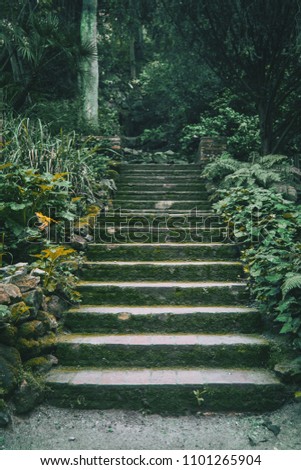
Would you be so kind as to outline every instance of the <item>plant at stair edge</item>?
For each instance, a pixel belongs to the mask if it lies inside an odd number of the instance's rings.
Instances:
[[[45,272],[43,286],[46,292],[50,294],[55,292],[63,296],[67,300],[76,303],[80,302],[80,294],[76,289],[76,284],[78,280],[77,276],[74,274],[77,270],[82,257],[75,250],[61,246],[52,246],[45,249],[39,254],[33,256],[39,259],[32,265],[41,269]]]

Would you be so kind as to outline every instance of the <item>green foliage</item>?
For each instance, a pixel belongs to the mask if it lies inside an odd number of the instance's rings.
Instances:
[[[259,150],[260,143],[259,132],[259,122],[257,117],[253,115],[247,115],[241,112],[235,111],[230,105],[224,104],[217,107],[214,102],[212,106],[213,110],[212,113],[206,113],[200,117],[199,123],[186,126],[183,130],[181,140],[182,147],[184,151],[188,152],[192,151],[201,138],[206,136],[213,137],[227,137],[227,146],[229,153],[235,157],[244,158],[252,151]]]
[[[44,250],[40,254],[34,255],[38,260],[33,265],[45,271],[45,276],[43,286],[46,292],[50,294],[56,292],[64,295],[65,298],[73,302],[79,302],[80,298],[80,294],[76,289],[76,284],[78,279],[74,273],[78,268],[80,260],[80,256],[75,250],[61,246],[52,246]]]
[[[274,320],[276,326],[281,324],[280,333],[289,334],[296,348],[301,348],[301,317],[300,313],[301,289],[301,246],[300,242],[301,226],[301,207],[286,199],[273,188],[273,184],[282,180],[286,172],[287,162],[283,156],[271,156],[263,157],[262,163],[236,164],[235,160],[224,156],[208,164],[203,174],[216,185],[220,185],[222,180],[223,186],[229,188],[217,190],[218,201],[214,206],[218,213],[228,225],[231,239],[241,244],[242,258],[245,264],[245,271],[250,275],[249,282],[252,295],[260,311],[264,314],[266,318]],[[277,164],[280,169],[276,170]]]
[[[2,157],[5,163],[0,166],[0,217],[1,229],[5,236],[5,241],[8,251],[15,250],[21,251],[36,250],[35,245],[45,242],[45,235],[49,235],[49,229],[55,229],[58,236],[64,235],[64,227],[69,225],[76,217],[84,214],[89,203],[103,204],[115,188],[115,184],[109,171],[111,163],[112,151],[103,147],[102,143],[89,138],[82,139],[73,132],[68,134],[61,133],[55,137],[51,135],[47,126],[43,125],[40,120],[36,121],[28,119],[7,119],[4,126],[4,145],[2,153]],[[48,218],[52,225],[37,226],[36,213]],[[3,242],[1,252],[5,251]]]

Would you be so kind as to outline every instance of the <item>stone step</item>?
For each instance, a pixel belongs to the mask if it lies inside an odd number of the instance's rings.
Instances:
[[[199,199],[195,200],[187,200],[183,201],[179,200],[139,200],[119,199],[113,199],[114,208],[123,208],[123,210],[132,209],[138,210],[143,209],[149,211],[155,209],[162,210],[171,209],[176,210],[180,209],[189,210],[196,208],[200,210],[208,210],[213,206],[210,202]]]
[[[188,227],[188,226],[209,228],[224,227],[225,224],[221,218],[210,211],[173,211],[149,210],[151,211],[141,210],[137,211],[128,209],[129,210],[116,209],[116,210],[100,214],[96,221],[99,226],[113,226],[118,224],[123,226],[144,225],[156,227],[160,226],[171,227]]]
[[[197,261],[207,259],[226,260],[233,259],[237,259],[239,255],[238,247],[233,244],[212,243],[208,244],[194,243],[179,244],[165,243],[161,244],[157,243],[153,244],[141,243],[131,243],[129,244],[89,244],[87,251],[87,255],[90,260],[125,261],[165,261],[170,260]]]
[[[96,305],[106,304],[117,305],[145,306],[156,305],[201,306],[229,306],[240,305],[249,299],[246,283],[239,282],[178,282],[103,282],[81,281],[78,285],[78,289],[81,294],[83,304]]]
[[[263,370],[223,369],[194,369],[190,368],[176,369],[111,369],[106,370],[89,368],[85,370],[60,368],[52,371],[47,377],[48,399],[51,403],[58,406],[88,409],[121,409],[144,410],[148,412],[176,415],[205,411],[267,412],[275,409],[282,405],[288,396],[287,389],[270,373]]]
[[[187,169],[200,170],[202,169],[202,165],[198,163],[190,163],[186,162],[188,163],[179,163],[181,164],[173,163],[122,163],[120,166],[121,169],[127,169],[125,168],[134,169],[144,169],[142,168],[153,170],[163,171],[170,168],[175,169],[183,170]]]
[[[243,307],[179,307],[165,306],[159,307],[153,306],[147,307],[141,306],[137,307],[127,306],[122,307],[81,305],[80,307],[70,309],[65,315],[65,327],[73,332],[98,333],[108,334],[113,333],[145,333],[149,332],[166,333],[254,333],[262,330],[261,316],[255,309]]]
[[[145,174],[141,175],[133,173],[135,174],[120,175],[120,179],[124,185],[126,184],[137,183],[144,184],[142,183],[155,184],[186,184],[186,190],[190,185],[190,181],[192,180],[194,184],[205,184],[204,180],[200,175],[199,177],[187,175],[179,175],[181,174],[173,175],[152,175],[154,174],[149,175]]]
[[[158,262],[132,261],[134,262],[114,261],[108,261],[104,262],[88,262],[84,263],[79,273],[82,280],[102,280],[143,281],[236,281],[243,278],[244,274],[242,264],[238,262],[210,261],[200,261]]]
[[[122,174],[128,172],[130,173],[135,172],[149,172],[153,173],[153,172],[157,173],[174,172],[189,172],[193,173],[196,172],[201,173],[202,169],[201,165],[193,164],[123,164],[119,166],[120,171]]]
[[[206,191],[206,187],[204,182],[194,182],[194,180],[186,182],[173,182],[169,183],[165,182],[156,183],[150,182],[148,178],[147,181],[139,182],[124,182],[122,178],[118,183],[118,191],[125,191],[129,190],[142,191],[153,192],[165,190],[176,191],[187,191],[188,189],[191,191]]]
[[[145,176],[143,175],[156,176],[170,176],[168,175],[177,176],[185,176],[198,177],[201,173],[201,169],[199,168],[192,169],[188,167],[184,169],[180,169],[169,167],[161,170],[155,169],[148,169],[144,167],[140,168],[129,168],[125,166],[121,166],[119,169],[121,176],[134,175],[138,175]]]
[[[97,244],[98,242],[107,243],[184,243],[190,243],[195,242],[199,243],[206,242],[217,242],[226,243],[230,241],[227,228],[218,228],[214,229],[200,228],[174,228],[174,229],[163,227],[158,228],[145,226],[141,227],[121,227],[115,224],[113,227],[108,226],[105,228],[100,227],[95,234],[94,240]]]
[[[159,200],[196,200],[208,201],[208,197],[206,192],[196,191],[180,191],[176,192],[164,191],[158,191],[154,192],[150,191],[132,191],[118,190],[117,194],[118,200],[134,200],[138,201],[143,200]]]
[[[113,220],[113,217],[123,218],[122,222],[127,222],[123,217],[138,217],[150,220],[151,219],[156,219],[160,218],[163,220],[169,220],[169,218],[175,219],[176,217],[179,221],[183,220],[183,217],[192,221],[203,222],[206,227],[208,227],[210,221],[220,222],[221,224],[222,219],[211,210],[200,209],[197,207],[190,209],[133,209],[116,207],[116,208],[100,214],[96,219],[102,221],[104,218]],[[165,219],[161,218],[165,217]]]
[[[266,339],[253,335],[226,334],[222,335],[185,334],[115,334],[111,335],[91,334],[71,334],[58,336],[56,352],[60,360],[60,364],[64,366],[83,366],[110,368],[115,367],[170,367],[171,363],[173,367],[236,367],[239,363],[239,367],[266,367],[270,345]]]

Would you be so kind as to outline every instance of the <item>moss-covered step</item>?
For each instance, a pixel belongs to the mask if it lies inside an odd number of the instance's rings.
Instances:
[[[48,399],[51,404],[62,407],[71,407],[85,409],[121,409],[144,410],[148,412],[173,415],[178,415],[203,411],[226,412],[234,411],[239,412],[264,412],[274,410],[281,406],[290,395],[288,389],[282,384],[270,373],[262,370],[216,369],[118,369],[109,370],[93,369],[82,370],[61,368],[53,371],[47,376]]]
[[[249,299],[247,288],[245,283],[225,282],[213,282],[209,283],[199,282],[115,282],[102,282],[82,281],[78,285],[82,300],[84,304],[100,305],[104,304],[119,305],[145,306],[154,305],[172,305],[209,306],[240,305]]]
[[[148,180],[155,183],[160,181],[181,182],[181,181],[189,183],[191,180],[195,182],[202,179],[201,177],[201,173],[197,172],[173,172],[175,173],[167,172],[159,172],[155,173],[151,172],[150,173],[144,172],[131,172],[126,173],[121,173],[119,178],[123,181],[140,181]]]
[[[180,192],[160,191],[155,192],[147,191],[120,191],[118,190],[116,197],[120,200],[134,200],[138,201],[141,200],[154,200],[158,201],[163,200],[177,200],[181,201],[190,200],[208,200],[208,196],[206,192],[202,191],[178,191]]]
[[[135,261],[131,262],[117,261],[89,262],[84,263],[80,271],[80,278],[87,281],[92,280],[114,280],[133,281],[187,281],[236,281],[243,278],[244,274],[242,264],[238,262],[212,261],[201,261],[155,262]]]
[[[198,164],[190,164],[186,163],[182,164],[170,164],[148,163],[137,163],[135,164],[121,164],[119,167],[121,174],[125,171],[129,171],[130,173],[137,170],[140,171],[149,171],[154,172],[152,171],[163,172],[172,170],[183,171],[202,171],[202,166]]]
[[[150,210],[150,211],[130,209],[127,210],[117,209],[101,214],[96,220],[95,227],[104,227],[102,226],[114,227],[115,225],[124,227],[133,226],[139,227],[144,226],[152,227],[156,228],[161,227],[171,227],[169,228],[186,227],[208,228],[224,227],[225,224],[221,218],[211,213],[211,211],[197,211],[193,210],[183,211],[172,211]]]
[[[205,201],[201,201],[200,198],[195,200],[187,200],[183,201],[179,200],[164,200],[166,199],[158,200],[139,200],[119,199],[115,198],[113,202],[114,208],[118,208],[120,207],[124,210],[129,209],[133,209],[137,210],[142,209],[151,210],[155,209],[162,210],[168,209],[179,210],[177,209],[188,210],[196,208],[200,210],[210,210],[212,206],[211,202]]]
[[[120,174],[124,174],[141,173],[146,174],[144,173],[153,174],[189,174],[196,175],[194,174],[200,175],[202,170],[201,166],[193,165],[171,165],[143,164],[137,165],[129,164],[127,165],[120,165],[119,168]]]
[[[89,260],[134,261],[151,261],[186,260],[194,261],[211,259],[222,260],[237,259],[239,255],[239,251],[237,245],[232,244],[212,243],[197,243],[185,244],[169,243],[159,244],[131,243],[129,244],[89,244],[87,251],[87,255]]]
[[[262,330],[261,315],[255,309],[243,307],[173,307],[169,306],[157,307],[136,307],[126,306],[122,307],[102,306],[91,306],[84,305],[68,310],[64,317],[64,326],[72,332],[99,333],[144,333],[148,332],[167,333],[245,333],[255,333]]]
[[[153,192],[165,190],[174,191],[188,191],[186,190],[195,191],[206,191],[206,187],[205,183],[200,181],[196,182],[194,180],[190,182],[164,182],[156,183],[148,181],[144,182],[127,182],[120,179],[117,184],[118,184],[118,191],[123,191],[131,190]]]
[[[48,391],[48,399],[52,404],[62,407],[71,407],[83,409],[122,409],[143,410],[154,413],[178,415],[203,411],[227,412],[231,411],[242,412],[264,412],[273,410],[283,405],[290,394],[287,388],[276,379],[271,373],[260,370],[220,369],[118,369],[109,370],[93,369],[82,370],[61,368],[50,373],[47,379]]]
[[[115,335],[87,334],[81,334],[63,335],[58,338],[57,349],[57,354],[60,359],[60,365],[70,366],[121,367],[168,367],[172,364],[175,367],[179,366],[206,367],[254,367],[262,367],[266,366],[270,345],[268,341],[258,336],[230,334],[224,335],[172,334],[152,334],[119,334]]]
[[[107,223],[105,227],[99,227],[94,234],[94,241],[97,243],[155,243],[193,243],[215,242],[226,243],[231,241],[227,227],[214,228],[192,227],[166,227],[158,226],[160,228],[144,226],[121,226],[117,224],[111,225]]]

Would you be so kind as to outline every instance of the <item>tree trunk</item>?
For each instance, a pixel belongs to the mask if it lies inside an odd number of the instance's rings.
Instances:
[[[137,76],[136,58],[135,43],[135,38],[133,37],[131,37],[130,42],[130,76],[132,81],[136,80]]]
[[[259,103],[257,109],[258,107],[258,112],[260,128],[261,148],[263,156],[272,153],[273,143],[273,119],[272,112],[268,108],[265,103]]]
[[[90,50],[88,55],[82,59],[81,68],[80,86],[82,102],[81,119],[83,126],[92,131],[96,132],[98,129],[98,98],[99,76],[98,62],[97,43],[97,0],[83,0],[80,30],[81,36],[81,42],[84,48],[88,46]]]

